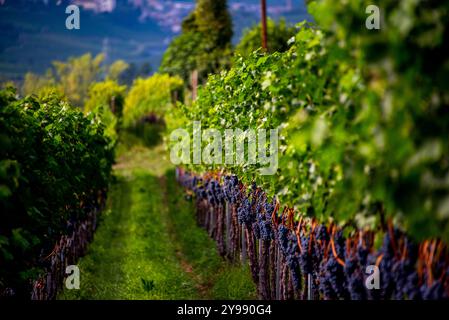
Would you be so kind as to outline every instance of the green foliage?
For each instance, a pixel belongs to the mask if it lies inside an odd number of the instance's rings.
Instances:
[[[224,48],[230,44],[233,34],[231,17],[227,9],[227,0],[197,0],[196,7],[194,12],[195,18],[194,24],[197,31],[207,38],[205,41],[210,43],[212,47],[206,49],[213,49],[213,47]]]
[[[148,280],[141,278],[143,289],[144,287],[145,292],[147,292],[147,293],[153,290],[155,286],[154,284],[154,280]]]
[[[111,139],[114,144],[117,141],[123,113],[124,102],[126,93],[126,86],[119,86],[116,81],[110,80],[105,80],[107,81],[96,83],[90,87],[89,93],[89,97],[85,105],[84,112],[88,114],[92,113],[97,121],[103,124],[105,128],[105,135]]]
[[[268,52],[270,53],[287,51],[289,47],[288,42],[296,33],[295,27],[288,26],[284,19],[282,19],[277,23],[271,19],[267,19],[267,26]],[[257,24],[250,28],[245,30],[243,35],[239,43],[234,50],[236,54],[246,57],[261,47],[262,40],[261,39],[261,24]]]
[[[29,72],[25,74],[24,82],[21,89],[21,92],[23,96],[34,94],[36,94],[42,90],[46,90],[47,88],[55,86],[55,80],[52,75],[51,71],[47,71],[47,73],[42,76]]]
[[[178,109],[186,121],[184,126],[191,126],[192,120],[202,120],[202,128],[281,128],[280,141],[279,169],[275,176],[259,176],[256,166],[225,166],[226,170],[237,174],[248,183],[255,181],[284,203],[293,206],[300,212],[324,220],[333,220],[343,223],[353,220],[360,227],[376,227],[382,212],[393,218],[416,238],[439,237],[449,240],[449,122],[447,84],[449,72],[447,34],[448,6],[438,1],[418,2],[379,1],[383,19],[381,30],[366,30],[365,25],[365,8],[371,3],[356,0],[341,2],[323,0],[310,2],[310,10],[322,29],[310,28],[303,22],[290,50],[282,54],[262,55],[255,53],[244,59],[239,59],[230,71],[210,77],[208,83],[200,92],[196,104]],[[222,166],[192,166],[194,170],[222,169]]]
[[[68,103],[68,100],[63,90],[58,86],[45,86],[39,90],[34,93],[38,98],[39,101],[45,101],[51,98],[52,99],[59,101],[64,101]]]
[[[17,87],[16,83],[14,81],[8,80],[4,80],[6,81],[0,81],[0,89],[6,89],[11,87],[13,88]]]
[[[194,32],[185,32],[175,38],[165,52],[161,62],[160,71],[164,73],[180,76],[187,85],[190,82],[191,72],[197,68],[198,62],[198,58],[201,48],[201,34]]]
[[[121,77],[125,71],[129,69],[130,65],[125,62],[126,61],[120,60],[118,60],[111,64],[108,69],[108,73],[106,78],[109,80],[118,81]]]
[[[38,98],[31,96],[21,100],[17,99],[13,90],[0,91],[0,210],[1,214],[0,235],[0,285],[17,288],[20,294],[27,294],[29,282],[28,275],[34,274],[42,254],[50,252],[56,240],[68,231],[68,222],[72,219],[82,219],[92,207],[98,205],[98,192],[105,192],[108,185],[113,155],[109,140],[103,136],[103,126],[92,121],[63,101],[56,95]]]
[[[90,86],[99,79],[102,71],[101,65],[104,59],[104,55],[100,54],[94,57],[89,53],[78,57],[72,57],[66,62],[57,61],[53,62],[54,72],[54,77],[59,86],[63,89],[71,104],[78,107],[82,107],[87,96]]]
[[[360,62],[367,92],[359,103],[363,111],[359,112],[359,121],[364,124],[365,135],[363,141],[362,163],[375,164],[370,166],[370,186],[373,196],[384,203],[388,214],[404,216],[408,228],[419,236],[443,236],[447,241],[449,233],[449,122],[447,85],[449,78],[449,59],[448,34],[449,4],[443,1],[402,1],[386,0],[378,2],[382,18],[380,31],[352,27],[359,24],[363,25],[367,16],[363,11],[370,3],[366,1],[350,1],[336,4],[327,0],[313,3],[310,8],[318,22],[329,35],[328,44],[344,46]],[[329,17],[340,17],[333,21]]]
[[[167,122],[170,129],[183,126],[178,122],[185,118],[184,128],[191,126],[191,121],[200,120],[203,128],[215,128],[221,130],[227,128],[254,129],[263,128],[270,129],[279,127],[282,129],[280,137],[280,168],[275,176],[260,176],[257,166],[240,165],[226,166],[226,169],[235,173],[249,183],[255,180],[270,193],[277,196],[283,203],[294,205],[302,212],[313,214],[312,210],[317,210],[317,216],[322,218],[334,214],[332,206],[327,207],[333,212],[326,212],[323,204],[329,200],[321,198],[328,188],[323,182],[333,185],[341,180],[338,154],[341,150],[334,151],[336,141],[324,141],[330,130],[327,119],[335,113],[336,105],[340,104],[340,94],[356,97],[357,81],[357,74],[353,66],[340,63],[339,59],[330,59],[322,45],[323,33],[309,28],[303,24],[295,39],[295,44],[288,52],[265,55],[255,53],[246,58],[238,59],[231,71],[210,77],[206,86],[200,91],[198,99],[191,107],[185,106],[176,110],[182,115],[173,115],[178,123]],[[319,172],[317,167],[322,155],[324,161],[335,157],[334,163],[327,164],[323,172]],[[339,77],[347,74],[355,76],[347,78],[344,88],[339,81]],[[341,108],[342,115],[352,105],[352,100],[348,99],[347,106]],[[219,169],[221,167],[194,167],[195,170]],[[320,152],[329,144],[329,154]],[[335,139],[342,139],[341,134],[335,130]]]
[[[151,114],[161,117],[169,110],[173,102],[173,96],[175,92],[179,92],[182,88],[184,82],[178,77],[172,77],[166,74],[156,74],[146,79],[136,79],[127,96],[124,109],[124,124],[126,127],[135,125],[140,120],[144,117]]]
[[[84,105],[90,93],[90,87],[99,80],[102,72],[106,70],[106,80],[118,82],[129,76],[135,77],[135,74],[128,74],[136,70],[130,70],[131,66],[122,60],[118,60],[106,68],[101,66],[105,57],[101,53],[93,58],[90,53],[78,57],[69,58],[67,62],[53,61],[53,69],[48,69],[45,75],[38,75],[31,73],[26,73],[21,92],[23,96],[34,94],[38,96],[47,96],[52,93],[58,94],[61,98],[68,99],[71,104],[80,107]],[[144,72],[147,70],[144,64],[141,71]]]
[[[198,0],[195,10],[183,21],[183,30],[181,34],[173,40],[163,57],[160,68],[160,72],[180,76],[188,85],[192,71],[197,70],[199,75],[199,81],[202,82],[206,79],[208,74],[216,72],[230,65],[231,47],[231,41],[233,33],[231,17],[227,9],[227,0]]]

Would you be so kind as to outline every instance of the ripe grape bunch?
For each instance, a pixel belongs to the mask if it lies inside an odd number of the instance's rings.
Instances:
[[[277,231],[278,238],[277,238],[280,249],[283,255],[290,270],[294,286],[296,290],[299,290],[301,283],[301,275],[299,266],[298,255],[298,248],[297,241],[295,233],[286,226],[284,224],[280,224]]]

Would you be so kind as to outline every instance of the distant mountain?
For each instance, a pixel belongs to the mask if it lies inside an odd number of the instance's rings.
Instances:
[[[157,69],[164,51],[171,40],[179,31],[182,20],[194,7],[195,0],[33,0],[0,0],[0,79],[9,79],[20,80],[27,71],[44,72],[51,64],[52,60],[62,60],[88,52],[95,54],[102,52],[106,53],[108,63],[118,59],[136,63],[150,62],[153,69]],[[260,0],[230,0],[228,5],[234,20],[234,42],[238,41],[244,28],[260,21]],[[282,16],[291,22],[298,22],[309,18],[302,0],[290,0],[282,1],[268,0],[268,15],[276,19]],[[65,26],[66,14],[65,9],[68,4],[77,4],[81,10],[81,30],[67,30]]]

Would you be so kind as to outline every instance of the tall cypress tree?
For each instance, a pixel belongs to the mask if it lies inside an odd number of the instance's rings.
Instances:
[[[214,47],[223,48],[230,45],[233,34],[231,17],[227,9],[227,0],[198,0],[195,11],[195,18],[198,31],[205,35],[209,40],[213,42]]]
[[[180,75],[188,84],[190,73],[194,70],[198,70],[199,74],[199,81],[204,82],[209,73],[214,73],[229,66],[231,53],[231,40],[233,35],[232,20],[227,8],[227,0],[197,0],[195,10],[185,18],[182,24],[182,31],[181,35],[175,38],[165,53],[160,68],[161,72],[167,72],[173,75]]]

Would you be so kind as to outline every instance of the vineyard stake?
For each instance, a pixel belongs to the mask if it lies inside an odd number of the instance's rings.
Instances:
[[[231,250],[230,251],[231,243],[230,235],[231,223],[231,218],[230,205],[228,201],[225,202],[226,218],[226,246],[228,254],[230,254]]]
[[[208,232],[209,232],[209,216],[210,210],[207,210],[205,213],[205,227]]]
[[[308,275],[307,273],[308,291],[308,300],[313,300],[312,295],[312,278],[310,272]]]
[[[210,233],[211,237],[215,238],[214,237],[215,221],[214,208],[215,207],[211,207],[210,210]]]
[[[198,83],[198,72],[199,71],[196,70],[192,71],[191,76],[192,96],[192,101],[195,101],[197,97]]]
[[[263,255],[262,246],[262,241],[263,241],[260,237],[258,240],[258,249],[259,255],[258,259],[259,269],[259,295],[262,295],[263,290],[262,285],[264,283],[264,279],[263,278],[264,274],[261,272],[261,268],[263,267],[262,259],[264,259]],[[262,297],[263,299],[263,296]]]
[[[246,225],[242,224],[242,235],[241,240],[242,238],[242,242],[241,249],[242,247],[241,257],[242,265],[245,266],[246,262],[246,243],[245,230],[245,226]]]
[[[266,0],[261,0],[261,13],[262,23],[261,21],[262,27],[262,47],[264,52],[267,52],[267,47],[268,49],[267,42],[267,24],[266,5]]]
[[[280,272],[281,267],[281,263],[280,258],[281,258],[280,254],[280,250],[279,246],[276,246],[276,300],[280,300],[280,284],[281,270]]]

